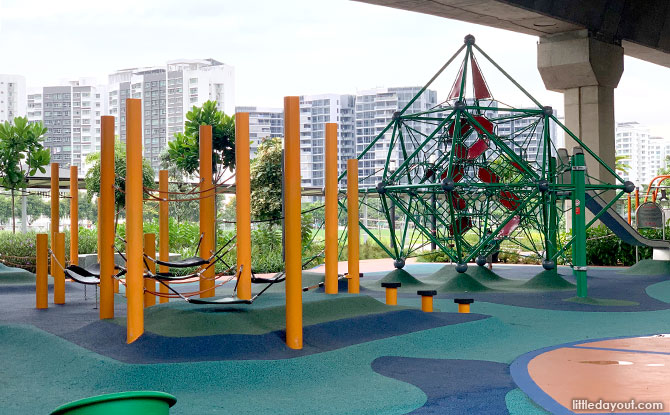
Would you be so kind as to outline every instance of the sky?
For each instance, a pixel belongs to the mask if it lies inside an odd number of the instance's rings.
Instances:
[[[213,58],[236,67],[236,105],[281,107],[284,96],[326,93],[351,93],[376,87],[423,86],[462,44],[464,35],[473,34],[479,46],[544,105],[551,105],[562,114],[563,94],[546,90],[536,67],[537,37],[426,15],[345,0],[117,0],[110,2],[83,0],[0,0],[0,72],[25,75],[29,88],[57,84],[60,80],[93,77],[106,84],[107,74],[121,68],[162,65],[169,60],[184,58]],[[624,74],[615,93],[616,122],[637,121],[648,126],[652,134],[670,138],[670,121],[664,103],[670,93],[669,68],[626,57]],[[531,103],[480,57],[480,64],[495,98],[515,106],[523,106]],[[453,72],[448,70],[435,86],[440,100],[447,94],[457,70],[454,64]]]

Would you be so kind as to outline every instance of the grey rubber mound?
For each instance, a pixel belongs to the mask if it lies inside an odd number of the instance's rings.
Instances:
[[[562,290],[575,288],[575,285],[564,279],[554,270],[544,270],[523,284],[522,287],[526,288],[542,290]]]
[[[630,275],[670,275],[670,261],[657,260],[649,259],[645,259],[640,261],[636,264],[625,270],[620,271],[619,274]]]

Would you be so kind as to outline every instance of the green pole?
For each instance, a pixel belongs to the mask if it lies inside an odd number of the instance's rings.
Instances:
[[[573,151],[571,177],[574,188],[572,199],[572,232],[575,239],[573,246],[573,272],[576,278],[577,284],[577,294],[579,298],[587,298],[587,278],[586,253],[585,188],[585,176],[586,170],[584,154],[582,147],[575,147]]]

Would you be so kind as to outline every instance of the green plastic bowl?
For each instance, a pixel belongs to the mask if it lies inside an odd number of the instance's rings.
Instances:
[[[175,397],[167,393],[155,391],[132,391],[101,395],[87,398],[71,402],[56,408],[50,415],[110,415],[114,414],[141,415],[165,415],[169,414],[169,408],[173,406],[177,401]]]

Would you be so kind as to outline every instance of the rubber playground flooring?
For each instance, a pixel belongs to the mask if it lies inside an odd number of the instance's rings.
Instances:
[[[283,286],[274,287],[250,306],[220,307],[195,306],[176,300],[149,308],[145,311],[146,334],[132,345],[125,345],[125,305],[122,295],[116,295],[116,320],[98,321],[92,287],[84,300],[84,287],[68,282],[66,305],[34,310],[34,286],[32,282],[0,284],[0,414],[46,413],[65,402],[104,393],[133,390],[162,390],[178,397],[171,414],[269,413],[303,414],[502,413],[520,414],[567,413],[565,396],[555,396],[543,379],[527,377],[529,362],[546,351],[594,342],[620,341],[613,348],[626,348],[626,338],[670,333],[670,275],[626,275],[614,269],[589,268],[589,293],[592,301],[577,302],[569,268],[559,268],[564,282],[545,276],[527,283],[543,270],[536,266],[495,266],[493,276],[471,265],[467,278],[455,276],[442,264],[407,264],[408,276],[381,271],[365,273],[360,295],[325,295],[321,289],[304,293],[304,350],[292,351],[283,344]],[[397,307],[385,306],[380,281],[385,278],[404,278]],[[438,289],[434,313],[421,313],[417,289]],[[636,357],[629,366],[611,365],[606,372],[592,374],[596,379],[615,376],[617,368],[634,370],[649,358]],[[475,298],[470,314],[457,314],[453,298]],[[305,286],[320,280],[324,275],[304,272]],[[666,343],[640,347],[665,353]],[[670,396],[642,396],[646,400],[670,400]],[[224,285],[216,293],[223,296],[231,289]],[[617,360],[592,356],[584,361]],[[340,292],[346,292],[346,281],[341,281]],[[658,392],[670,394],[670,387]]]

